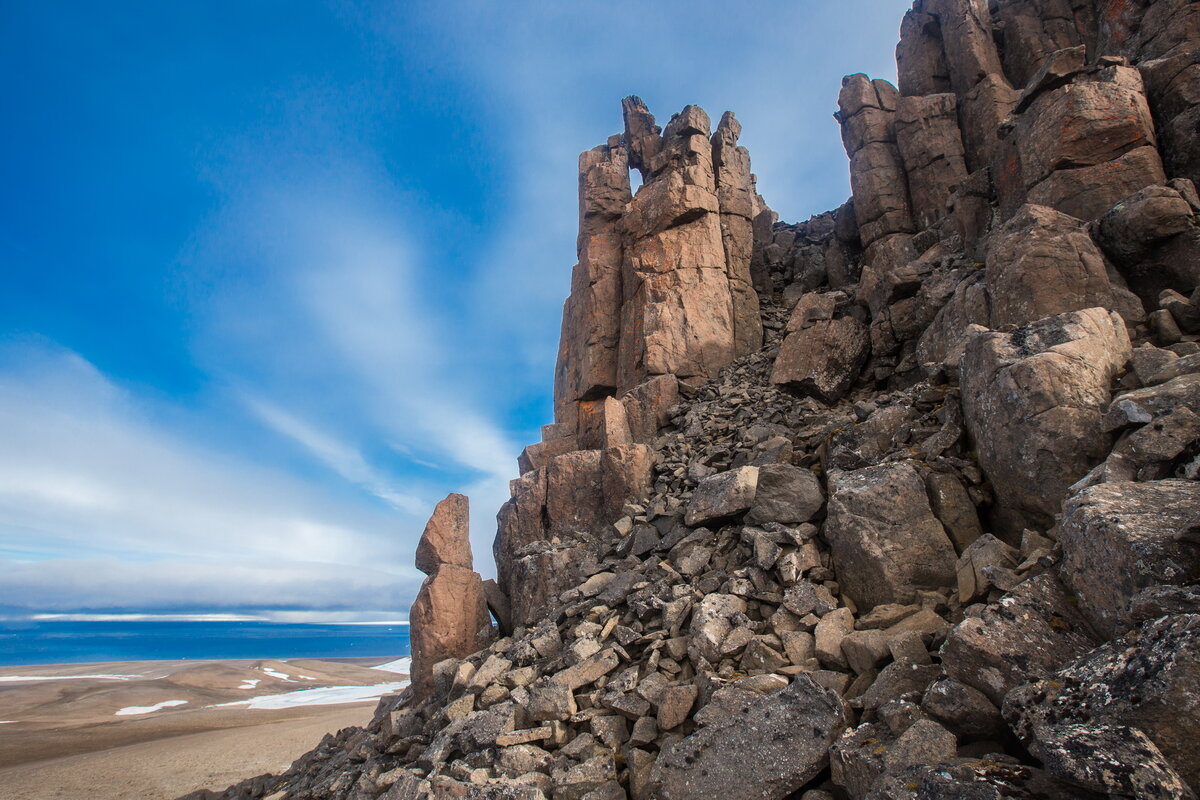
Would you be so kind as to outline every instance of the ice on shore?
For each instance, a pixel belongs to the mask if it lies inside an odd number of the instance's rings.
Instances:
[[[394,673],[407,674],[411,672],[411,657],[404,657],[390,662],[373,667],[373,669]]]
[[[114,713],[118,716],[123,716],[147,714],[167,708],[184,705],[189,702],[185,700],[167,700],[151,706],[132,706],[123,708]]]
[[[312,705],[325,705],[372,701],[384,695],[399,691],[408,686],[408,680],[367,686],[342,686],[317,688],[278,694],[260,696],[246,700],[224,703],[214,707],[225,707],[244,706],[249,709],[273,710]]]
[[[109,674],[96,674],[92,675],[73,675],[51,676],[0,676],[0,682],[25,682],[92,679],[97,680],[127,680],[142,679],[143,675]]]

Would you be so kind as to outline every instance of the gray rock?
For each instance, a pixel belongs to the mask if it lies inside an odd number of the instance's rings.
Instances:
[[[1156,585],[1183,585],[1200,579],[1200,544],[1180,540],[1177,536],[1200,516],[1200,485],[1193,481],[1166,480],[1143,483],[1106,483],[1088,488],[1065,502],[1060,534],[1063,556],[1060,572],[1064,583],[1077,595],[1080,609],[1099,633],[1107,638],[1125,632],[1133,623],[1130,611],[1131,600],[1140,590]]]
[[[1001,703],[1009,690],[1028,681],[1047,675],[1067,662],[1091,649],[1094,644],[1088,625],[1073,607],[1069,595],[1052,575],[1041,575],[1023,582],[993,605],[987,606],[979,617],[968,616],[951,630],[941,652],[943,666],[947,675],[980,691],[996,704]]]
[[[1195,731],[1200,729],[1200,615],[1181,615],[1148,622],[1134,635],[1108,642],[1051,676],[1013,691],[1004,702],[1004,714],[1035,755],[1045,745],[1048,769],[1059,769],[1074,780],[1095,780],[1107,775],[1129,788],[1157,777],[1170,786],[1169,772],[1136,733],[1106,729],[1128,728],[1144,733],[1186,783],[1194,787],[1200,779],[1200,755],[1195,746]],[[1095,762],[1090,764],[1091,750],[1070,743],[1075,733],[1096,742]],[[1194,796],[1190,794],[1156,795],[1133,793],[1136,797]],[[1124,762],[1121,755],[1136,755],[1138,760]]]
[[[808,675],[800,674],[784,690],[758,699],[738,713],[716,722],[664,749],[652,770],[653,795],[664,800],[698,800],[705,797],[726,800],[778,800],[801,787],[821,771],[828,761],[828,748],[845,726],[845,709],[838,695],[817,685]]]
[[[687,507],[684,522],[691,528],[740,515],[749,510],[754,501],[759,474],[759,467],[745,466],[705,478],[698,485]]]
[[[824,504],[824,496],[819,480],[812,471],[787,464],[773,464],[759,468],[757,487],[752,505],[746,517],[747,522],[758,524],[772,522],[795,524],[806,522],[813,518]]]
[[[912,603],[918,590],[938,588],[952,584],[955,558],[954,547],[930,508],[924,482],[913,467],[904,462],[852,471],[833,471],[828,478],[830,493],[824,535],[830,543],[833,562],[843,588],[862,613],[881,603]]]
[[[1129,359],[1131,348],[1124,322],[1115,312],[1094,308],[1047,318],[1006,333],[979,330],[969,339],[962,367],[962,394],[968,432],[977,449],[979,463],[992,481],[999,506],[996,518],[1001,536],[1018,535],[1024,527],[1048,529],[1070,486],[1107,455],[1110,445],[1100,421],[1109,402],[1111,380]]]

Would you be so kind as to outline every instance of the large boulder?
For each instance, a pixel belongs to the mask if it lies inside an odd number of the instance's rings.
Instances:
[[[864,612],[881,603],[913,603],[918,590],[940,588],[954,583],[956,553],[953,545],[931,509],[924,481],[913,467],[905,463],[893,463],[852,471],[832,471],[828,477],[829,495],[824,537],[829,541],[834,565],[843,589]]]
[[[652,796],[666,800],[777,800],[801,788],[827,765],[829,747],[845,727],[846,710],[840,697],[802,672],[782,691],[756,699],[663,750],[655,764],[651,775]]]
[[[1088,488],[1066,501],[1059,536],[1063,552],[1060,576],[1079,599],[1079,607],[1098,632],[1107,638],[1123,633],[1133,625],[1130,602],[1142,589],[1157,585],[1185,585],[1200,581],[1200,544],[1180,538],[1180,534],[1200,522],[1200,483],[1184,480],[1164,480],[1142,483],[1128,482],[1106,483]]]
[[[977,450],[979,462],[992,482],[997,500],[996,533],[1016,535],[1025,527],[1049,528],[1070,486],[1107,455],[1111,442],[1102,425],[1113,378],[1128,360],[1132,349],[1124,323],[1115,312],[1095,308],[1058,315],[1004,332],[975,328],[967,344],[961,367],[962,397],[967,429]]]
[[[473,561],[469,535],[469,499],[462,494],[452,493],[438,503],[424,530],[416,551],[416,565],[419,570],[431,575],[444,565],[473,569]]]
[[[866,328],[851,316],[818,321],[808,327],[788,334],[781,348],[771,375],[771,382],[814,397],[826,403],[832,403],[841,398],[849,390],[866,360],[869,350],[869,338]]]
[[[759,475],[759,468],[754,466],[744,466],[705,478],[699,483],[686,509],[684,524],[694,527],[741,515],[750,509],[754,501]]]
[[[482,581],[478,573],[463,567],[443,564],[436,572],[425,579],[409,614],[409,631],[412,660],[411,679],[417,697],[426,696],[432,690],[433,665],[447,658],[462,658],[486,646],[490,638],[491,628]]]
[[[1060,583],[1051,575],[1046,574],[1022,582],[997,603],[986,606],[978,616],[968,616],[951,630],[941,651],[943,667],[948,676],[981,692],[998,706],[1012,688],[1047,675],[1095,646],[1089,627]]]
[[[1178,785],[1178,775],[1191,787],[1200,785],[1200,753],[1195,746],[1195,733],[1200,727],[1200,615],[1182,615],[1152,620],[1127,637],[1111,641],[1050,676],[1011,692],[1004,704],[1005,714],[1032,752],[1045,760],[1048,769],[1078,783],[1123,796],[1194,798],[1186,785],[1171,795],[1152,791]]]
[[[1026,205],[997,231],[987,254],[986,278],[990,300],[991,327],[998,328],[1008,325],[1029,323],[1055,314],[1093,307],[1113,308],[1113,296],[1103,256],[1080,220],[1045,206]]]

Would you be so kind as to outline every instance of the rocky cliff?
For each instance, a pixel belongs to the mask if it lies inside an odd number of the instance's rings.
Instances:
[[[1195,798],[1200,776],[1200,388],[1200,197],[1200,2],[1165,0],[918,0],[900,24],[899,87],[858,74],[844,79],[836,116],[850,164],[853,199],[801,224],[780,223],[758,195],[737,120],[687,106],[661,129],[639,98],[623,101],[624,131],[579,158],[580,231],[555,376],[555,422],[519,456],[520,476],[498,518],[495,584],[472,572],[464,499],[453,495],[434,513],[417,558],[428,577],[413,611],[414,687],[382,703],[371,725],[329,737],[282,776],[261,776],[213,797],[566,800],[831,800],[991,798]],[[644,180],[631,194],[630,169]]]

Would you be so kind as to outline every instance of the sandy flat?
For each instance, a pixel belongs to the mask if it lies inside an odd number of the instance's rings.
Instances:
[[[266,709],[250,707],[245,701],[266,696],[313,696],[326,700],[373,693],[356,687],[392,685],[406,676],[369,668],[378,661],[266,661],[138,662],[95,665],[58,665],[0,669],[0,777],[0,799],[87,798],[94,800],[125,798],[173,798],[200,788],[220,788],[248,777],[281,770],[318,743],[325,734],[369,721],[378,700],[372,698],[356,702]]]

